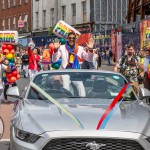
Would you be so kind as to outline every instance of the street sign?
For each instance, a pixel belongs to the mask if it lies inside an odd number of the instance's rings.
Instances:
[[[18,27],[20,28],[24,27],[24,20],[18,20]]]

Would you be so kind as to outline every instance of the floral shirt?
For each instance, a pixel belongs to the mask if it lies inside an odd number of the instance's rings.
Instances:
[[[122,70],[122,71],[121,73],[126,77],[129,82],[137,82],[138,80],[139,69],[137,63],[140,62],[140,58],[137,56],[130,57],[126,56],[124,56],[120,58],[119,61],[116,66]],[[123,60],[124,58],[124,62]]]

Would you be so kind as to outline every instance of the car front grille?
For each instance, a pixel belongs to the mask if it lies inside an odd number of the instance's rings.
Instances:
[[[137,142],[132,140],[116,139],[103,139],[85,138],[70,138],[66,139],[61,138],[63,139],[53,139],[47,143],[43,149],[44,150],[144,150],[141,145]]]

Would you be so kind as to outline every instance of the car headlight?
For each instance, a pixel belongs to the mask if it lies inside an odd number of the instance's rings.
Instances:
[[[41,137],[32,133],[27,132],[14,127],[14,130],[16,138],[17,138],[22,141],[29,143],[34,143]]]

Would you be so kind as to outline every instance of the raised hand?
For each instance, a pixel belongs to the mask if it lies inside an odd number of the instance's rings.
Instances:
[[[57,52],[60,46],[60,44],[61,43],[57,42],[55,43],[54,44],[54,52]]]
[[[94,47],[94,41],[91,35],[89,38],[88,44],[87,42],[86,46],[90,49],[93,49]]]

